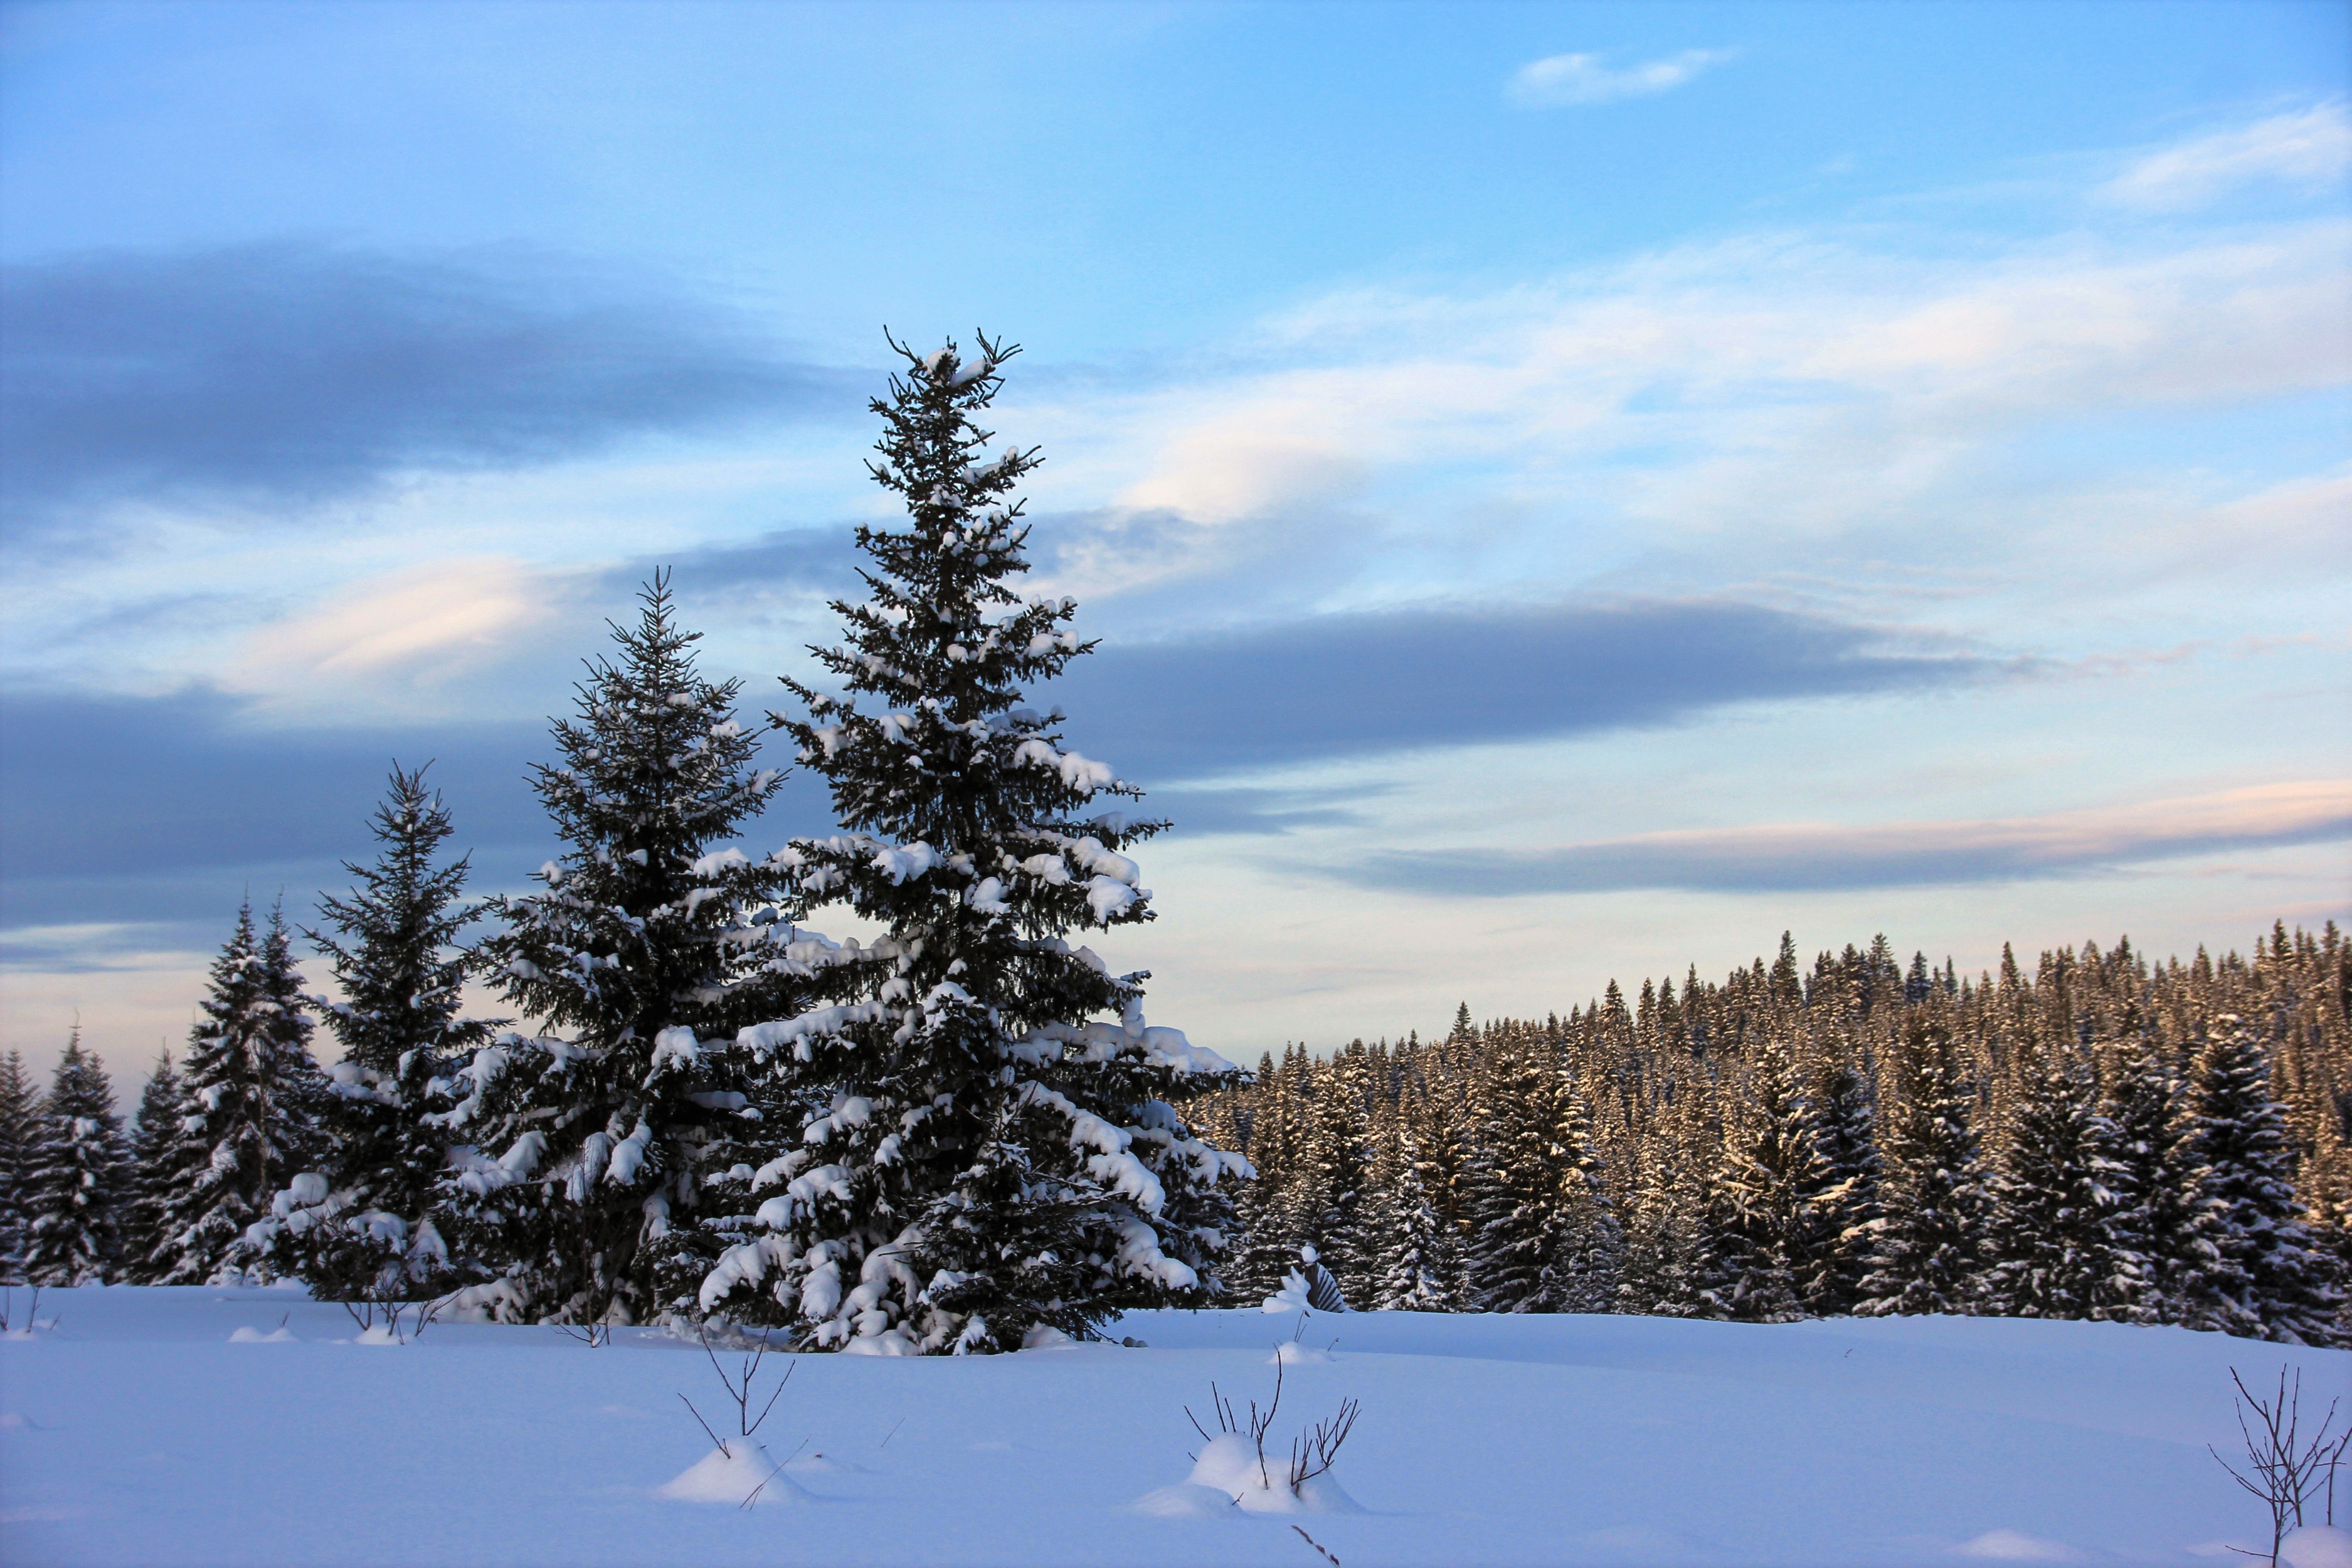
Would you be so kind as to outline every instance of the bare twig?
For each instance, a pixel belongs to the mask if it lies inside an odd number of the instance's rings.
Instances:
[[[1290,1489],[1297,1495],[1306,1481],[1328,1471],[1361,1411],[1360,1402],[1350,1399],[1343,1401],[1333,1419],[1318,1423],[1308,1432],[1294,1441],[1289,1479]]]
[[[2274,1397],[2268,1404],[2252,1393],[2233,1366],[2233,1407],[2248,1455],[2250,1475],[2240,1471],[2208,1444],[2209,1451],[2240,1486],[2266,1504],[2271,1513],[2274,1537],[2267,1557],[2276,1568],[2278,1549],[2289,1529],[2304,1525],[2304,1505],[2325,1488],[2332,1524],[2334,1474],[2352,1439],[2352,1427],[2340,1436],[2332,1431],[2338,1404],[2331,1399],[2315,1435],[2305,1444],[2300,1435],[2300,1372],[2282,1367]],[[2232,1548],[2247,1555],[2260,1557],[2265,1553]]]
[[[600,1348],[611,1342],[612,1326],[608,1323],[593,1323],[584,1325],[557,1325],[560,1333],[592,1349]]]
[[[688,1397],[680,1391],[678,1396],[719,1452],[731,1458],[731,1452],[725,1442],[720,1439]]]
[[[1340,1568],[1339,1560],[1328,1550],[1306,1532],[1302,1527],[1294,1524],[1291,1528],[1312,1548],[1330,1564],[1332,1568]]]
[[[877,1451],[882,1448],[887,1448],[888,1443],[895,1435],[896,1431],[902,1427],[906,1418],[902,1416],[893,1426],[877,1447]]]

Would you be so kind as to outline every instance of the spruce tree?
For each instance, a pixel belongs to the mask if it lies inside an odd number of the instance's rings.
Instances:
[[[67,1287],[115,1279],[120,1267],[120,1213],[124,1153],[111,1087],[98,1058],[84,1051],[76,1028],[58,1064],[51,1086],[39,1109],[39,1134],[26,1181],[26,1233],[24,1270],[27,1284]]]
[[[257,935],[248,903],[211,970],[210,986],[184,1057],[185,1113],[161,1178],[170,1194],[161,1256],[148,1266],[166,1284],[198,1284],[259,1262],[244,1243],[247,1229],[268,1212],[273,1195],[319,1151],[323,1079],[307,1049],[311,1025],[284,922],[275,910],[265,931]]]
[[[1792,1055],[1777,1030],[1766,1039],[1746,1082],[1747,1093],[1727,1131],[1725,1156],[1717,1184],[1717,1229],[1724,1247],[1716,1300],[1724,1311],[1744,1321],[1784,1321],[1804,1315],[1806,1284],[1822,1266],[1827,1222],[1820,1199],[1835,1183],[1822,1152],[1821,1125]]]
[[[2129,1321],[2167,1324],[2184,1321],[2205,1262],[2219,1256],[2211,1239],[2219,1220],[2215,1204],[2203,1196],[2191,1163],[2193,1152],[2185,1109],[2185,1089],[2161,1046],[2150,1036],[2117,1066],[2103,1110],[2114,1131],[2111,1151],[2117,1239],[2140,1259],[2140,1288],[2129,1307]]]
[[[38,1097],[19,1051],[12,1049],[0,1058],[0,1284],[21,1284],[26,1225],[26,1181],[38,1132]]]
[[[1944,1022],[1916,1014],[1907,1025],[1896,1063],[1900,1106],[1888,1123],[1885,1212],[1878,1224],[1869,1271],[1859,1283],[1854,1312],[1864,1316],[1964,1313],[1974,1310],[1979,1295],[1984,1194],[1979,1141],[1972,1121],[1975,1089]]]
[[[851,966],[855,1001],[742,1032],[737,1046],[772,1072],[772,1097],[798,1110],[800,1124],[771,1129],[792,1142],[758,1174],[763,1236],[733,1250],[703,1287],[704,1307],[793,1322],[803,1344],[898,1352],[1003,1351],[1046,1329],[1083,1338],[1126,1307],[1213,1303],[1233,1217],[1228,1178],[1247,1167],[1197,1139],[1178,1107],[1233,1080],[1231,1066],[1142,1019],[1141,973],[1118,974],[1066,932],[1133,926],[1152,915],[1129,848],[1163,826],[1100,805],[1140,793],[1063,742],[1060,713],[1039,714],[1023,696],[1093,647],[1069,629],[1071,600],[1023,601],[1008,581],[1027,569],[1017,485],[1038,459],[977,426],[1013,351],[982,339],[969,360],[953,344],[907,362],[874,410],[887,424],[873,477],[907,504],[907,527],[858,529],[868,599],[836,603],[847,643],[812,650],[844,694],[786,679],[799,710],[777,720],[831,791],[839,835],[797,839],[776,858],[809,904],[844,904],[885,931]]]
[[[1850,1314],[1869,1264],[1874,1225],[1881,1209],[1882,1163],[1876,1144],[1875,1105],[1870,1081],[1854,1063],[1840,1063],[1830,1069],[1818,1100],[1818,1142],[1822,1163],[1822,1184],[1811,1200],[1819,1218],[1819,1248],[1803,1281],[1802,1293],[1807,1310],[1817,1317]]]
[[[2198,1196],[2213,1208],[2215,1255],[2185,1287],[2189,1320],[2193,1325],[2293,1343],[2325,1345],[2335,1342],[2340,1298],[2324,1255],[2315,1252],[2291,1181],[2291,1160],[2281,1108],[2271,1093],[2269,1056],[2252,1026],[2239,1015],[2218,1016],[2198,1061],[2190,1156]]]
[[[452,1077],[452,1106],[436,1122],[456,1142],[436,1222],[454,1253],[496,1268],[502,1314],[554,1322],[641,1321],[692,1306],[695,1285],[738,1230],[719,1185],[749,1154],[759,1115],[726,1041],[744,1025],[799,1009],[836,949],[776,915],[776,869],[725,845],[775,792],[780,774],[753,768],[754,741],[732,713],[740,683],[713,684],[698,674],[694,634],[679,626],[665,575],[645,588],[636,622],[611,627],[618,657],[591,660],[572,717],[552,725],[562,762],[535,769],[534,786],[566,847],[534,876],[544,890],[488,901],[494,930],[475,946],[471,962],[520,1014],[545,1024],[543,1036],[507,1035],[473,1051]],[[457,867],[424,880],[425,843],[438,833],[422,816],[394,851],[416,862],[419,891],[400,896],[420,922],[404,955],[384,961],[439,981]],[[436,989],[369,1045],[369,1071],[399,1070],[391,1038],[459,1035],[454,992]]]
[[[418,770],[394,764],[387,794],[370,824],[382,850],[374,865],[344,864],[358,884],[348,897],[326,897],[320,909],[333,934],[306,933],[331,963],[344,1000],[321,1004],[325,1022],[343,1047],[322,1097],[324,1151],[311,1183],[278,1194],[268,1232],[278,1269],[304,1279],[320,1299],[403,1300],[448,1284],[454,1269],[432,1215],[447,1163],[448,1135],[435,1121],[434,1086],[460,1055],[485,1040],[488,1026],[458,1019],[464,968],[453,942],[473,910],[460,900],[468,865],[464,858],[436,868],[434,858],[452,831],[449,813]]]
[[[173,1151],[181,1142],[187,1104],[183,1084],[168,1049],[162,1052],[142,1094],[129,1138],[121,1210],[121,1274],[128,1284],[154,1284],[161,1277],[157,1258],[163,1253],[173,1194],[166,1182]]]
[[[2020,1100],[2012,1111],[2000,1167],[1989,1181],[1985,1246],[1989,1267],[1983,1284],[1984,1310],[2004,1316],[2135,1321],[2142,1285],[2143,1260],[2129,1244],[2120,1213],[2118,1177],[2126,1173],[2114,1157],[2116,1129],[2097,1110],[2097,1088],[2088,1061],[2063,1046],[2029,1046],[2022,1067]]]
[[[1459,1258],[1454,1240],[1432,1198],[1418,1138],[1401,1116],[1381,1147],[1375,1208],[1378,1274],[1371,1305],[1384,1310],[1451,1311],[1454,1308]]]

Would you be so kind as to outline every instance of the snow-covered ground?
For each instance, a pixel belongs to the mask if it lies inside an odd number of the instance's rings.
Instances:
[[[1762,1327],[1638,1319],[1363,1314],[1308,1321],[1286,1377],[1270,1448],[1278,1489],[1291,1436],[1353,1397],[1363,1414],[1309,1512],[1224,1507],[1205,1482],[1230,1476],[1228,1443],[1195,1471],[1212,1380],[1242,1408],[1273,1392],[1274,1346],[1294,1325],[1257,1312],[1139,1314],[1118,1326],[1147,1347],[1064,1346],[975,1360],[769,1357],[760,1396],[785,1363],[796,1369],[750,1452],[720,1457],[678,1398],[685,1394],[733,1445],[740,1420],[699,1345],[628,1329],[593,1350],[552,1330],[440,1322],[409,1343],[361,1343],[345,1311],[285,1289],[113,1289],[44,1294],[41,1330],[0,1340],[0,1558],[10,1563],[695,1563],[1320,1564],[1305,1533],[1347,1568],[1391,1563],[1948,1564],[1974,1561],[2126,1563],[2242,1563],[2226,1545],[2268,1545],[2266,1522],[2204,1450],[2235,1445],[2228,1369],[2260,1385],[2286,1363],[2303,1370],[2306,1408],[2352,1390],[2352,1352],[2301,1351],[2173,1330],[1986,1320],[1846,1321]],[[772,1475],[756,1508],[733,1501]]]

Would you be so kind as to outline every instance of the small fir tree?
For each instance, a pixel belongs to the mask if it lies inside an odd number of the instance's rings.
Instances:
[[[243,1241],[247,1228],[268,1212],[272,1197],[317,1152],[322,1078],[307,1047],[312,1026],[283,921],[275,910],[265,931],[257,936],[248,904],[211,971],[210,987],[184,1058],[185,1113],[162,1179],[172,1194],[158,1273],[163,1283],[200,1284],[257,1262]]]
[[[1026,707],[1022,694],[1092,647],[1070,629],[1071,600],[1022,601],[1008,581],[1027,569],[1016,487],[1037,459],[977,426],[1013,350],[981,339],[975,354],[912,353],[875,410],[887,423],[873,476],[908,505],[904,530],[858,529],[869,599],[837,603],[847,646],[813,649],[845,696],[787,679],[800,711],[777,720],[831,789],[840,835],[796,840],[777,857],[802,899],[846,906],[886,933],[856,957],[855,1001],[743,1032],[738,1049],[772,1072],[770,1098],[799,1112],[773,1130],[792,1142],[754,1176],[763,1235],[730,1252],[702,1289],[703,1307],[792,1322],[804,1345],[932,1352],[1009,1350],[1045,1329],[1084,1338],[1123,1308],[1214,1302],[1233,1220],[1229,1182],[1248,1165],[1197,1139],[1179,1107],[1234,1080],[1229,1064],[1142,1020],[1141,973],[1116,974],[1066,932],[1136,925],[1152,912],[1129,849],[1161,826],[1097,805],[1139,793],[1063,742],[1059,717]]]
[[[1835,1184],[1822,1152],[1822,1127],[1791,1054],[1777,1033],[1768,1037],[1748,1079],[1748,1094],[1727,1137],[1724,1161],[1717,1182],[1717,1228],[1724,1247],[1715,1296],[1723,1311],[1744,1321],[1785,1321],[1804,1315],[1804,1284],[1821,1267],[1827,1221],[1820,1200]]]
[[[66,1287],[113,1279],[120,1268],[120,1203],[124,1153],[111,1087],[98,1058],[83,1050],[78,1028],[70,1037],[39,1113],[39,1140],[34,1150],[26,1186],[27,1219],[24,1273],[29,1285]]]
[[[2196,1326],[2294,1343],[2326,1345],[2335,1340],[2340,1298],[2325,1258],[2315,1252],[2290,1178],[2291,1160],[2281,1108],[2270,1092],[2271,1065],[2262,1041],[2242,1016],[2219,1016],[2198,1061],[2190,1152],[2198,1197],[2212,1207],[2214,1257],[2184,1286],[2189,1322]]]
[[[0,1284],[21,1284],[26,1243],[27,1178],[38,1133],[38,1096],[19,1051],[12,1049],[0,1058]]]
[[[1428,1187],[1419,1141],[1401,1117],[1383,1143],[1376,1176],[1376,1235],[1381,1240],[1373,1306],[1381,1310],[1451,1311],[1454,1308],[1459,1258],[1453,1236],[1438,1212]]]
[[[436,1121],[457,1144],[438,1208],[453,1253],[495,1263],[501,1277],[500,1312],[555,1322],[642,1321],[693,1305],[695,1285],[736,1232],[727,1210],[704,1207],[706,1190],[744,1161],[761,1109],[750,1104],[736,1058],[719,1047],[746,1024],[798,1011],[836,949],[775,916],[776,869],[723,846],[773,795],[780,774],[753,768],[754,742],[732,714],[740,683],[711,684],[697,673],[694,634],[678,625],[666,576],[646,587],[637,621],[612,626],[618,657],[594,660],[577,689],[576,716],[552,727],[562,762],[536,769],[535,787],[566,848],[536,875],[544,890],[488,902],[496,929],[474,948],[473,963],[521,1015],[545,1022],[547,1035],[508,1035],[474,1051],[452,1076],[452,1106]],[[455,995],[437,990],[397,1026],[446,1039],[454,1024]],[[455,912],[422,892],[411,901],[425,931]],[[402,962],[437,976],[438,943],[428,955],[420,939]],[[409,832],[413,856],[430,828]],[[372,1053],[373,1071],[398,1065]]]
[[[1822,1164],[1822,1185],[1811,1199],[1819,1217],[1819,1247],[1801,1290],[1808,1312],[1817,1317],[1850,1314],[1869,1266],[1874,1224],[1881,1211],[1882,1163],[1876,1144],[1875,1103],[1870,1081],[1855,1063],[1838,1063],[1827,1075],[1818,1100],[1819,1145]],[[1924,973],[1924,960],[1916,960],[1914,972]]]
[[[370,824],[382,850],[374,865],[344,864],[358,884],[348,897],[326,897],[320,908],[331,934],[306,933],[329,960],[344,1000],[316,999],[344,1055],[330,1073],[323,1101],[324,1155],[317,1170],[273,1200],[273,1219],[263,1227],[277,1268],[303,1278],[321,1299],[400,1300],[444,1288],[467,1271],[453,1267],[433,1214],[447,1163],[448,1136],[436,1121],[433,1087],[460,1056],[486,1040],[489,1026],[459,1019],[464,969],[454,941],[474,912],[461,899],[467,861],[436,866],[436,855],[454,829],[440,795],[424,785],[424,769],[402,770],[394,763],[387,794]]]
[[[1944,1024],[1916,1015],[1906,1028],[1896,1066],[1901,1105],[1892,1121],[1885,1152],[1888,1164],[1885,1213],[1878,1222],[1869,1271],[1860,1283],[1854,1312],[1864,1317],[1973,1311],[1979,1294],[1984,1193],[1979,1139],[1973,1124],[1974,1087]]]
[[[2000,1168],[1989,1181],[1985,1246],[1989,1267],[1983,1284],[1985,1310],[2006,1316],[2135,1321],[2142,1285],[2142,1260],[2126,1238],[2117,1181],[2125,1170],[2114,1158],[2115,1128],[2097,1110],[2097,1089],[2089,1063],[2073,1050],[2043,1045],[2030,1048],[2022,1067],[2020,1101],[2013,1110]]]
[[[142,1285],[157,1283],[168,1263],[167,1236],[173,1194],[166,1181],[187,1113],[186,1095],[168,1048],[159,1054],[157,1064],[143,1089],[129,1135],[121,1210],[121,1274],[126,1282]]]

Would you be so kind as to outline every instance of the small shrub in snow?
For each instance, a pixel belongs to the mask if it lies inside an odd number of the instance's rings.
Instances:
[[[676,1500],[734,1502],[747,1509],[763,1500],[782,1502],[801,1490],[781,1474],[785,1461],[771,1462],[756,1437],[793,1375],[792,1363],[767,1396],[756,1418],[750,1414],[751,1405],[758,1401],[757,1387],[761,1366],[770,1347],[763,1337],[753,1338],[736,1372],[730,1374],[719,1359],[707,1330],[697,1330],[699,1341],[726,1392],[739,1407],[738,1435],[723,1439],[682,1391],[678,1395],[714,1446],[714,1451],[660,1489],[660,1495]]]
[[[1268,1457],[1265,1441],[1277,1417],[1284,1384],[1284,1362],[1277,1354],[1275,1391],[1263,1413],[1252,1399],[1245,1419],[1237,1417],[1233,1405],[1212,1382],[1212,1411],[1219,1422],[1220,1431],[1211,1435],[1187,1405],[1185,1414],[1205,1441],[1186,1487],[1170,1492],[1199,1497],[1202,1488],[1227,1495],[1235,1506],[1251,1512],[1354,1511],[1355,1504],[1327,1476],[1361,1411],[1358,1400],[1344,1400],[1332,1418],[1318,1422],[1292,1439],[1286,1463]],[[1178,1511],[1163,1505],[1171,1500],[1170,1493],[1160,1493],[1145,1503],[1156,1511]]]
[[[2300,1372],[2282,1368],[2274,1397],[2267,1403],[2251,1392],[2233,1366],[2234,1406],[2247,1450],[2251,1476],[2239,1470],[2210,1446],[2209,1451],[2243,1489],[2267,1504],[2274,1529],[2270,1561],[2277,1568],[2281,1548],[2291,1529],[2305,1526],[2305,1509],[2315,1498],[2325,1497],[2326,1524],[2332,1526],[2336,1472],[2352,1444],[2352,1424],[2342,1434],[2333,1430],[2338,1404],[2331,1399],[2315,1434],[2306,1440],[2300,1436]]]

